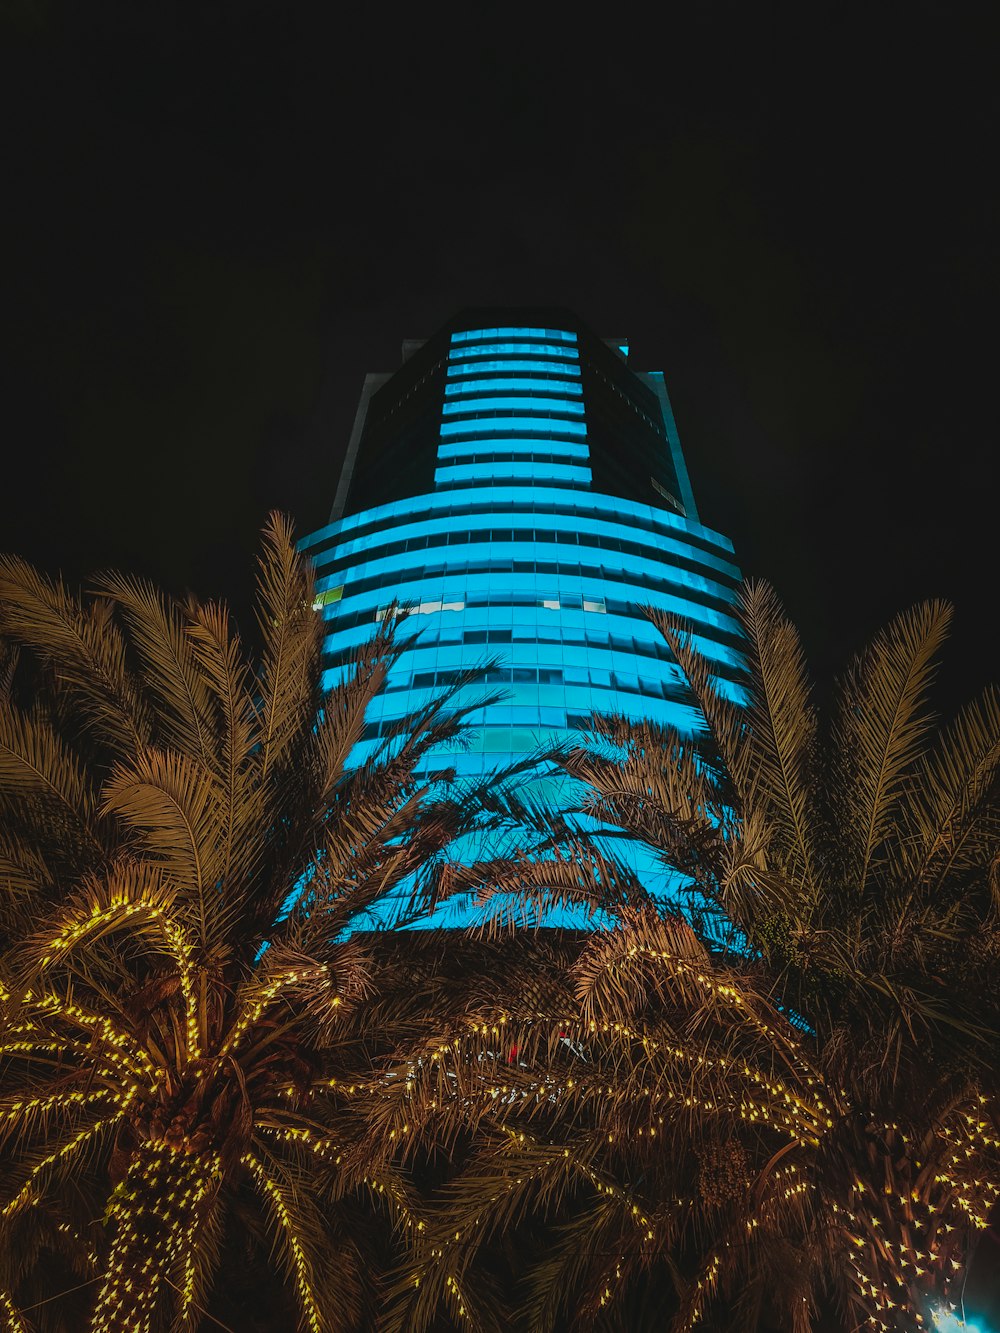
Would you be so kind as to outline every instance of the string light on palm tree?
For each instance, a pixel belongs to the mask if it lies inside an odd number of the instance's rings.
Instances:
[[[385,1254],[393,1254],[395,1229],[416,1225],[409,1186],[385,1154],[364,1146],[365,1107],[383,1088],[376,1068],[433,1021],[407,968],[351,937],[351,927],[382,893],[394,894],[414,920],[437,897],[451,840],[466,834],[480,814],[471,791],[451,792],[448,775],[439,773],[432,791],[418,772],[429,751],[456,738],[469,705],[466,679],[391,728],[379,753],[358,767],[349,759],[370,705],[407,642],[389,616],[333,689],[321,688],[323,622],[313,609],[311,574],[282,519],[266,528],[258,582],[259,661],[251,659],[220,605],[173,601],[139,580],[108,574],[85,600],[13,557],[0,560],[0,645],[15,645],[21,654],[0,688],[0,873],[9,883],[0,902],[5,947],[0,955],[0,1289],[16,1311],[20,1286],[30,1279],[20,1257],[56,1240],[83,1237],[99,1274],[89,1323],[94,1333],[142,1333],[202,1309],[218,1287],[227,1227],[239,1226],[266,1262],[271,1252],[311,1333],[373,1319],[378,1282],[355,1237],[362,1224],[383,1226]],[[332,1234],[340,1237],[336,1266],[323,1258]]]

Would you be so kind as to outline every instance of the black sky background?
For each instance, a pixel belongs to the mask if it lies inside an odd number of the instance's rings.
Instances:
[[[257,3],[78,5],[8,0],[0,12],[0,233],[3,243],[0,544],[78,582],[107,564],[139,570],[177,590],[227,598],[242,617],[249,603],[256,536],[269,508],[288,510],[303,533],[326,521],[364,372],[398,366],[401,339],[427,335],[464,304],[518,303],[570,305],[601,335],[628,335],[635,367],[664,369],[703,520],[733,537],[744,570],[776,584],[821,676],[833,671],[896,610],[926,596],[946,596],[958,610],[940,697],[947,709],[999,674],[995,604],[998,261],[996,48],[986,6],[742,7],[575,8],[367,10]]]

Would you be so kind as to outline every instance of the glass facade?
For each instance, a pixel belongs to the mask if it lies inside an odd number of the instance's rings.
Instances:
[[[325,683],[332,685],[393,603],[400,603],[419,637],[394,668],[385,693],[373,704],[355,758],[359,763],[377,750],[387,724],[420,706],[435,690],[472,666],[492,661],[485,683],[503,692],[503,700],[473,714],[472,742],[449,753],[446,763],[464,774],[479,774],[573,737],[595,711],[665,722],[691,734],[700,724],[675,663],[640,608],[652,605],[690,622],[725,691],[738,695],[739,631],[730,609],[740,577],[729,540],[699,525],[662,380],[629,371],[623,341],[602,342],[566,317],[561,327],[490,324],[466,316],[420,348],[421,361],[404,376],[380,377],[379,390],[364,399],[338,497],[345,512],[301,543],[316,565],[319,609],[327,621]],[[646,499],[635,498],[636,469],[597,459],[606,478],[622,477],[618,495],[596,483],[587,379],[599,377],[625,401],[613,410],[631,412],[628,429],[646,432],[639,447],[659,456],[660,476],[649,475]],[[411,457],[428,446],[412,422],[437,423],[427,488],[402,497],[392,495],[393,479],[382,483],[390,498],[356,508],[353,492],[378,500],[377,463],[393,457],[392,417],[412,441]],[[462,926],[475,916],[468,902],[446,903],[428,924]],[[654,865],[640,867],[661,894],[672,893],[669,873]],[[392,924],[393,904],[385,902],[361,928]],[[604,401],[597,425],[607,455],[610,411]],[[559,800],[559,779],[539,779],[548,797]],[[545,924],[583,925],[563,912]]]

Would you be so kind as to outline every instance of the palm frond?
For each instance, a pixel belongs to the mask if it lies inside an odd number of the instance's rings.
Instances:
[[[880,859],[898,854],[890,844],[898,834],[897,819],[911,770],[923,752],[933,721],[923,707],[938,655],[952,616],[950,608],[942,602],[928,602],[897,616],[850,666],[840,686],[834,721],[834,740],[841,767],[836,797],[840,812],[838,824],[847,865],[846,872],[855,882],[858,894],[867,890],[872,866]]]
[[[700,652],[697,628],[693,623],[673,618],[657,608],[646,606],[643,612],[663,636],[693,696],[698,711],[706,724],[718,758],[724,772],[734,779],[738,777],[738,744],[743,728],[743,721],[739,707],[719,686],[717,675],[707,657]]]
[[[0,704],[0,806],[24,828],[32,828],[36,834],[54,819],[63,832],[62,846],[67,850],[72,847],[78,870],[104,851],[92,827],[97,802],[88,772],[52,722],[37,710],[26,712]],[[33,801],[38,804],[28,820],[24,818]]]
[[[224,807],[220,835],[225,854],[221,877],[225,887],[224,910],[243,911],[254,884],[254,862],[260,851],[260,824],[267,819],[257,765],[253,758],[257,741],[251,671],[243,656],[239,636],[233,633],[225,607],[212,603],[189,608],[188,630],[197,667],[214,702],[217,718],[212,762],[222,787]]]
[[[965,708],[915,766],[909,807],[916,835],[916,846],[907,845],[907,856],[929,899],[938,899],[946,884],[983,871],[1000,843],[1000,824],[995,797],[1000,756],[1000,693],[991,687],[977,700]]]
[[[310,568],[293,544],[291,524],[281,515],[271,514],[263,532],[263,551],[258,564],[258,622],[264,642],[258,707],[262,779],[266,779],[271,768],[286,760],[289,744],[300,736],[303,726],[315,716],[317,701],[317,668],[323,622],[312,609],[312,578]]]
[[[335,1304],[323,1298],[326,1279],[323,1252],[325,1233],[321,1214],[302,1185],[290,1171],[269,1154],[263,1161],[259,1152],[246,1154],[244,1162],[270,1218],[275,1247],[282,1256],[287,1274],[293,1284],[299,1309],[299,1327],[305,1333],[332,1333],[335,1328]],[[344,1311],[349,1320],[360,1312]]]
[[[751,683],[743,785],[751,799],[746,803],[770,812],[774,831],[772,857],[779,856],[790,880],[802,882],[813,893],[817,871],[816,822],[811,772],[815,759],[817,723],[801,641],[769,585],[760,582],[744,585],[738,609],[748,644],[748,664]]]
[[[174,748],[209,763],[213,753],[213,723],[210,696],[204,677],[198,668],[182,607],[162,594],[148,581],[111,571],[105,573],[96,580],[96,591],[122,609],[129,630],[131,648],[138,658],[144,687],[157,701],[157,720],[160,744]]]
[[[157,862],[195,910],[203,948],[208,943],[210,919],[217,913],[225,888],[227,835],[225,794],[215,775],[198,759],[176,751],[142,750],[128,767],[119,765],[112,770],[104,786],[102,812],[119,817],[133,836],[131,840],[142,854]]]
[[[106,742],[131,749],[148,741],[150,724],[147,706],[127,665],[124,641],[112,619],[109,607],[96,602],[85,608],[60,582],[52,581],[15,556],[0,556],[0,632],[37,654],[42,662],[54,668],[59,691],[69,695],[76,703],[81,722]]]

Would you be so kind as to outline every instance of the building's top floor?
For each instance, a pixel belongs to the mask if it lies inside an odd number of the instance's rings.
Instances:
[[[466,308],[428,339],[404,341],[402,366],[394,372],[367,375],[332,514],[332,519],[433,490],[448,394],[460,394],[467,404],[458,410],[468,417],[470,407],[498,424],[523,422],[524,403],[545,404],[561,391],[576,394],[578,415],[585,428],[591,490],[665,508],[698,519],[667,392],[660,372],[636,372],[629,367],[627,340],[598,338],[573,312],[558,308]]]

